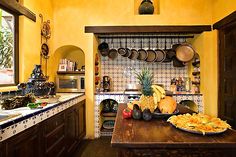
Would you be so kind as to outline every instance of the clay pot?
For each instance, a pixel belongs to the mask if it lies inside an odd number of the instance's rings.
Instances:
[[[154,12],[154,8],[153,4],[151,0],[143,0],[139,7],[139,14],[153,14]]]

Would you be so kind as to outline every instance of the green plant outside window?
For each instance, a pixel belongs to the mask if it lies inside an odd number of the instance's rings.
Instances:
[[[14,22],[15,24],[14,15],[11,14],[0,8],[0,86],[3,85],[10,85],[15,84],[15,71],[14,62],[15,60],[14,55],[15,57],[14,50]]]

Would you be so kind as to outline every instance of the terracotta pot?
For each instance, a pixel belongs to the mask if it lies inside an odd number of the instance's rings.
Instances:
[[[153,14],[154,12],[154,8],[153,4],[151,0],[143,0],[140,5],[139,8],[139,14]]]

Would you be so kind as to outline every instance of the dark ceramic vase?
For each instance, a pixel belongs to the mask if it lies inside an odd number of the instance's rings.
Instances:
[[[143,0],[139,7],[139,14],[153,14],[154,12],[154,8],[153,4],[151,0]]]

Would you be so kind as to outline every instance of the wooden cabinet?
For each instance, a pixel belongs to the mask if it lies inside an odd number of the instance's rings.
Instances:
[[[66,126],[67,132],[66,136],[67,142],[66,141],[67,149],[67,154],[71,154],[76,148],[86,134],[85,121],[85,101],[82,101],[72,107],[66,111]]]
[[[0,143],[0,150],[4,150],[3,145],[2,147],[2,143]],[[0,151],[0,157],[3,157],[3,151]]]
[[[80,142],[82,140],[86,133],[86,113],[85,115],[86,110],[85,105],[85,101],[82,101],[78,104],[77,109],[77,116],[78,124],[77,122],[78,127],[77,125],[78,130],[77,132],[78,134],[77,133],[77,138],[79,141]]]
[[[67,136],[66,140],[67,139],[66,143],[67,147],[67,154],[71,154],[71,152],[73,152],[76,147],[77,143],[77,127],[76,129],[77,125],[78,121],[77,122],[76,106],[73,107],[67,110],[66,115],[67,115],[66,120],[66,127],[67,131],[66,138]]]
[[[18,135],[14,136],[8,140],[4,142],[5,144],[5,156],[8,157],[41,157],[41,146],[40,148],[41,142],[39,125],[37,125],[30,128],[23,132]]]
[[[38,124],[6,140],[0,144],[0,157],[43,157],[41,156],[50,157],[69,157],[73,154],[79,143],[84,137],[86,132],[85,125],[85,101],[82,101],[77,104],[69,108],[64,111],[57,114],[41,123]]]
[[[44,143],[43,144],[44,151],[44,156],[49,157],[63,157],[65,154],[66,147],[65,142],[65,132],[66,134],[65,125],[65,112],[62,112],[45,121],[42,125],[43,129],[43,134],[44,140],[43,138]]]

